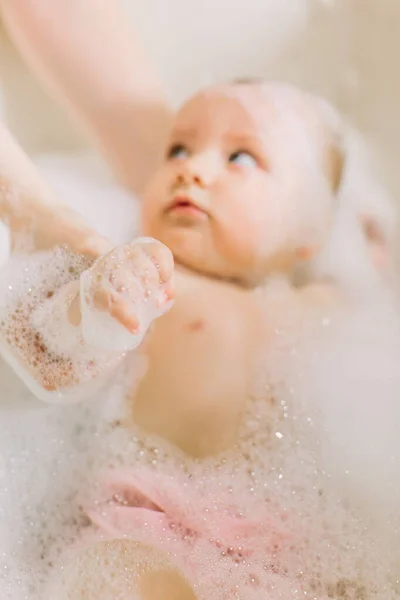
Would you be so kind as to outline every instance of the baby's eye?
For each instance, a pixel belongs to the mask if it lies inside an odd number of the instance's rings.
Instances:
[[[182,159],[186,158],[190,155],[188,150],[184,145],[180,144],[173,144],[169,149],[167,153],[167,158],[171,159],[175,158]]]
[[[236,151],[229,156],[229,162],[243,167],[253,167],[257,166],[257,161],[253,155],[248,152],[244,151]]]

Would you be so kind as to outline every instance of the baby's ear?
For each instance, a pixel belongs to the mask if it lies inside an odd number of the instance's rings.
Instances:
[[[360,221],[365,238],[371,262],[374,267],[380,272],[387,273],[390,268],[390,250],[387,238],[378,223],[373,217],[366,215],[360,215]]]
[[[346,154],[342,137],[338,132],[334,132],[337,134],[332,136],[330,142],[327,153],[327,173],[331,188],[334,194],[338,193],[343,179],[346,165]]]
[[[324,174],[328,181],[332,192],[336,195],[339,191],[344,175],[346,164],[347,144],[346,139],[347,129],[339,112],[323,98],[312,97],[312,105],[319,118],[322,137],[322,162]]]

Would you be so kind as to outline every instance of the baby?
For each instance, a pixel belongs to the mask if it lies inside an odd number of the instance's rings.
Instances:
[[[142,233],[160,241],[171,250],[175,261],[176,301],[168,316],[158,322],[141,347],[148,357],[148,370],[134,391],[130,417],[146,430],[165,438],[193,457],[214,454],[234,444],[238,426],[252,380],[255,357],[274,339],[275,311],[282,312],[293,295],[317,305],[335,298],[331,287],[311,284],[272,295],[268,310],[254,291],[274,277],[289,279],[322,252],[338,209],[336,196],[343,168],[340,121],[325,103],[289,87],[239,82],[206,89],[186,103],[176,117],[164,163],[151,180],[142,203],[141,220]],[[79,281],[71,282],[46,303],[61,306],[71,324],[90,336],[87,310],[81,322],[80,309],[89,302],[107,311],[133,333],[148,327],[135,312],[135,294],[145,296],[153,285],[170,286],[172,263],[168,249],[154,242],[143,252],[120,249],[99,260],[92,266],[86,293]],[[43,366],[44,347],[51,347],[54,355],[57,350],[52,341],[55,331],[49,324],[54,318],[54,309],[45,310],[40,302],[39,312],[46,316],[36,317],[35,322],[44,321],[48,330],[35,340],[39,355],[32,340],[25,359]],[[48,389],[58,388],[70,369],[64,364],[55,372],[53,359],[51,379],[43,368],[36,369],[39,384]],[[146,279],[146,271],[149,279],[139,288],[130,289],[123,277]],[[26,326],[24,321],[17,337],[22,348]],[[148,272],[156,264],[162,275],[161,279]],[[53,296],[55,288],[47,285],[46,294]],[[128,351],[127,347],[103,349]],[[62,318],[57,314],[56,324],[60,325]],[[78,383],[79,375],[69,382]]]
[[[111,371],[147,334],[140,347],[147,360],[147,369],[129,394],[126,424],[134,423],[147,432],[163,438],[189,456],[200,460],[236,446],[246,405],[253,390],[254,374],[261,355],[278,340],[280,323],[309,311],[323,317],[328,309],[343,302],[339,288],[332,278],[314,279],[314,265],[322,259],[340,211],[339,190],[345,162],[340,118],[325,102],[289,86],[242,81],[214,86],[198,93],[183,106],[176,117],[162,167],[153,175],[141,207],[141,233],[159,241],[143,240],[115,250],[92,264],[76,263],[65,286],[41,287],[25,314],[22,325],[7,338],[8,350],[19,353],[20,364],[28,364],[32,378],[46,390],[67,389]],[[10,332],[15,313],[3,321],[3,332]],[[55,336],[61,323],[67,323],[68,335]],[[75,330],[76,340],[66,350],[65,341]],[[167,311],[149,331],[150,322]],[[107,529],[107,525],[93,514],[93,519]],[[168,598],[175,598],[173,584]],[[266,397],[272,408],[275,399]]]
[[[143,348],[148,358],[148,370],[133,393],[131,419],[146,430],[166,438],[190,455],[200,457],[219,452],[235,443],[241,416],[250,391],[256,357],[274,340],[277,314],[286,311],[295,296],[324,310],[324,303],[334,301],[335,295],[329,286],[306,285],[301,290],[285,289],[261,301],[255,290],[277,276],[291,280],[297,270],[312,261],[324,247],[337,207],[336,195],[343,167],[340,122],[333,111],[321,101],[288,87],[254,83],[239,82],[206,89],[187,102],[176,117],[163,164],[150,183],[142,203],[141,222],[143,234],[154,236],[168,246],[174,254],[176,298],[173,308],[157,325],[145,341]]]

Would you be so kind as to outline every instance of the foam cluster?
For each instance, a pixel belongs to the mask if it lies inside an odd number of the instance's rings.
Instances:
[[[34,405],[32,397],[16,403],[21,394],[20,382],[1,365],[2,390],[0,420],[0,593],[2,600],[149,600],[153,573],[162,571],[162,581],[188,600],[299,600],[398,600],[399,524],[397,469],[400,446],[396,429],[400,378],[398,371],[399,308],[386,294],[376,294],[362,305],[345,307],[341,313],[294,310],[291,318],[276,324],[276,343],[260,355],[237,446],[221,455],[200,461],[192,460],[166,442],[123,424],[130,389],[119,374],[91,403],[60,407]],[[86,318],[98,318],[98,308],[91,303],[98,282],[91,264],[61,249],[58,253],[14,260],[1,275],[2,352],[36,394],[35,382],[48,381],[50,397],[61,399],[52,388],[61,384],[62,394],[92,381],[108,369],[100,358],[109,351],[92,347],[90,359],[83,335],[60,317],[76,291],[76,280],[88,297]],[[132,347],[137,337],[129,337],[109,342],[113,348]],[[99,328],[100,343],[107,345],[107,322]],[[130,356],[126,368],[136,371],[138,355]]]
[[[123,379],[117,381],[91,404],[59,409],[44,405],[42,411],[17,410],[1,411],[3,435],[0,441],[3,483],[0,501],[4,527],[0,541],[2,561],[2,597],[6,600],[122,600],[143,599],[143,589],[155,572],[162,572],[165,581],[188,594],[188,599],[292,600],[305,597],[320,600],[389,600],[398,598],[396,534],[393,519],[391,539],[376,512],[361,511],[359,494],[344,493],[332,464],[325,461],[320,445],[327,426],[321,426],[310,396],[316,393],[319,403],[341,399],[341,405],[355,403],[354,392],[361,393],[364,369],[360,365],[354,373],[360,388],[350,387],[347,375],[342,381],[343,362],[338,363],[336,351],[343,351],[345,338],[352,351],[363,347],[368,314],[367,307],[361,323],[349,330],[352,312],[345,313],[345,331],[328,314],[318,319],[301,313],[301,328],[295,319],[278,325],[277,344],[260,357],[252,395],[243,418],[238,447],[215,458],[196,462],[165,442],[133,428],[127,429],[109,412],[110,405],[120,405],[122,415],[127,400]],[[320,375],[321,361],[314,362],[322,347],[314,342],[323,336],[326,368]],[[352,447],[348,438],[345,458],[336,452],[344,477]],[[384,352],[388,351],[387,336],[373,352],[387,366]],[[331,442],[342,441],[334,426],[329,430]],[[147,506],[146,517],[135,511],[135,506]],[[384,447],[383,440],[375,436],[374,445]],[[365,368],[371,367],[364,354],[360,353]],[[318,386],[311,388],[312,377],[318,381]],[[104,520],[91,519],[95,512]],[[375,470],[370,476],[371,482],[378,474]],[[367,486],[362,495],[370,498]],[[368,331],[376,331],[376,323]]]
[[[87,260],[62,248],[54,252],[48,252],[15,258],[7,263],[2,272],[0,342],[0,351],[3,357],[15,370],[35,395],[44,400],[54,402],[72,401],[88,395],[104,383],[104,378],[121,362],[121,355],[103,352],[85,343],[80,328],[71,324],[68,315],[69,306],[79,291],[79,279],[82,272],[90,266]]]
[[[351,335],[353,350],[364,343],[365,330],[336,328],[330,314],[316,316],[314,311],[306,311],[278,325],[277,345],[260,357],[252,395],[243,418],[238,447],[216,457],[200,461],[191,459],[161,440],[134,429],[128,431],[116,421],[103,430],[95,463],[102,474],[99,485],[82,491],[82,504],[96,526],[86,531],[70,553],[61,556],[52,577],[52,594],[48,598],[83,600],[100,597],[105,600],[143,598],[141,590],[148,574],[161,570],[166,578],[176,578],[175,586],[189,586],[189,599],[293,600],[300,598],[347,600],[396,599],[399,593],[396,564],[398,552],[378,512],[360,511],[360,494],[344,491],[320,447],[327,425],[321,426],[311,397],[317,390],[320,403],[330,396],[333,383],[336,396],[352,404],[354,389],[345,377],[341,388],[335,353]],[[323,338],[328,367],[314,390],[310,384],[310,377],[317,378],[321,362],[315,360],[315,352],[322,349],[313,341]],[[362,393],[363,369],[357,369],[358,393]],[[381,352],[389,350],[381,339]],[[374,443],[385,445],[377,437]]]

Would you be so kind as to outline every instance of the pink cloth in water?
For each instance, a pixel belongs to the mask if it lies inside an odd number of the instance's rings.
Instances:
[[[287,600],[292,599],[291,589],[279,565],[281,551],[294,543],[294,537],[288,526],[286,512],[276,510],[268,503],[260,503],[257,510],[253,509],[251,517],[244,514],[234,500],[234,496],[228,489],[202,490],[188,478],[181,481],[146,470],[112,473],[104,483],[104,500],[87,510],[89,517],[110,539],[129,539],[156,548],[168,556],[173,565],[179,569],[196,591],[199,598],[209,598],[210,586],[215,589],[212,597],[229,600],[235,597],[259,598],[261,589],[271,594],[268,598],[279,598],[285,592]],[[274,596],[274,589],[280,594]]]

